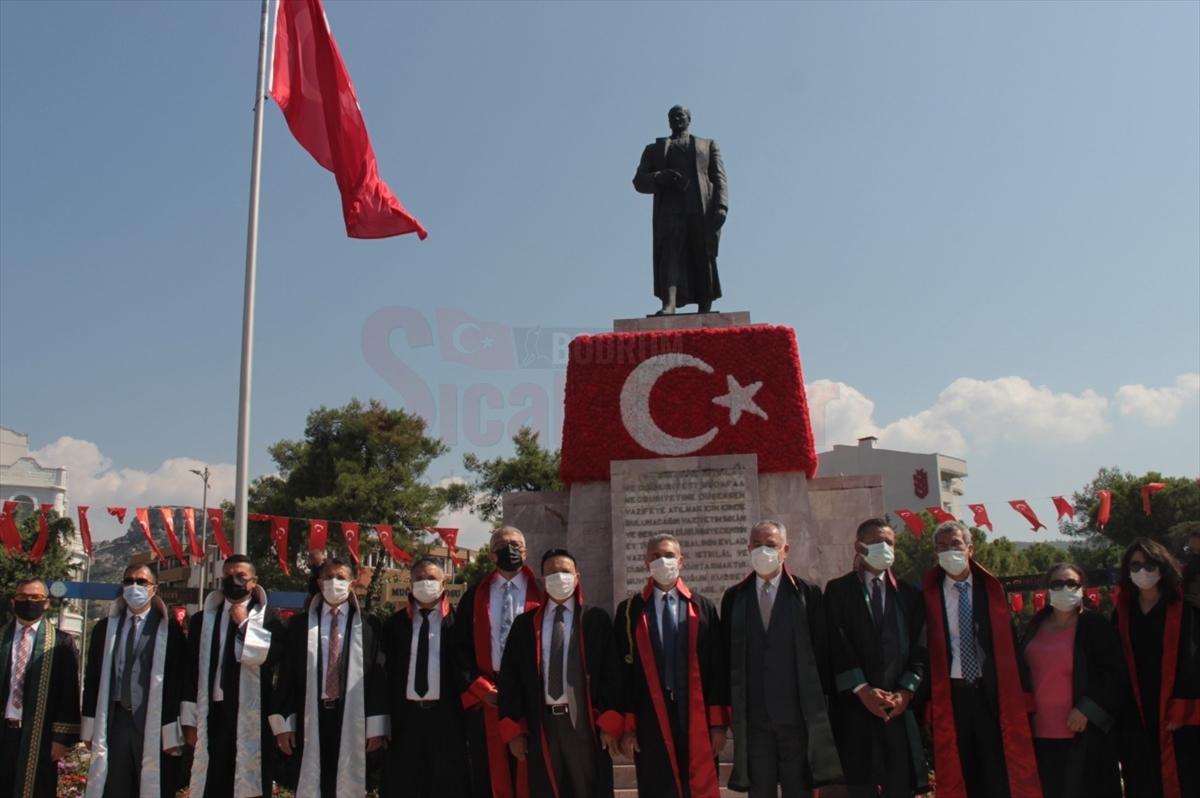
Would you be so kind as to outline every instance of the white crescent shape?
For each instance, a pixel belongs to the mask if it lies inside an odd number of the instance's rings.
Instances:
[[[456,327],[451,336],[451,342],[455,351],[464,355],[470,355],[478,350],[467,350],[461,343],[460,335],[467,330],[472,329],[482,331],[479,325],[467,322]]]
[[[645,449],[662,455],[675,456],[688,454],[704,448],[718,433],[716,426],[701,435],[690,438],[680,438],[666,433],[655,423],[650,414],[649,403],[650,394],[658,379],[668,371],[678,368],[693,368],[706,373],[713,373],[713,368],[701,359],[683,353],[669,353],[648,358],[633,369],[623,385],[620,397],[620,407],[622,420],[627,430],[636,442]]]

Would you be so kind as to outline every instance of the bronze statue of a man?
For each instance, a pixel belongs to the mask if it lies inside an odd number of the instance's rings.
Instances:
[[[653,194],[653,245],[654,293],[662,301],[662,308],[654,315],[672,315],[681,306],[696,303],[700,313],[710,313],[713,301],[722,296],[716,262],[720,233],[728,212],[728,193],[725,172],[716,141],[689,135],[691,116],[688,108],[676,105],[667,113],[672,135],[668,138],[658,138],[644,150],[632,184],[639,193]]]

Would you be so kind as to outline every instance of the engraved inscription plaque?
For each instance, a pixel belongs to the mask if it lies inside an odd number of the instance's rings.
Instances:
[[[749,527],[759,519],[759,493],[756,455],[750,454],[626,461],[615,461],[611,463],[614,602],[642,589],[649,574],[644,563],[645,543],[656,534],[670,533],[680,540],[684,556],[682,578],[690,588],[719,603],[722,592],[743,578],[750,570],[746,546]]]

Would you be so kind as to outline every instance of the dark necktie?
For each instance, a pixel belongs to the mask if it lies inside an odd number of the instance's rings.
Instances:
[[[979,670],[975,639],[970,590],[970,585],[964,582],[959,582],[954,585],[958,589],[959,607],[958,617],[960,658],[961,664],[961,678],[967,681],[973,681],[979,678]]]
[[[227,623],[222,658],[220,681],[223,698],[228,698],[234,690],[239,674],[238,665],[235,654],[235,641],[238,629],[231,617]]]
[[[884,609],[883,604],[882,586],[880,577],[874,577],[872,580],[872,587],[870,603],[873,620],[876,627],[882,625]]]
[[[553,699],[561,699],[564,693],[563,676],[565,634],[564,608],[563,604],[557,604],[554,617],[551,641],[550,659],[547,665],[548,694]]]
[[[130,622],[130,626],[125,645],[123,670],[121,676],[121,689],[120,698],[121,706],[128,711],[132,712],[133,708],[132,693],[132,674],[134,663],[134,652],[136,639],[138,631],[138,624],[141,619],[139,615],[132,615]]]
[[[427,694],[429,687],[428,671],[429,667],[429,644],[430,628],[429,615],[433,608],[420,610],[422,618],[418,636],[418,640],[414,679],[414,690],[417,695],[422,698]]]
[[[675,612],[675,596],[671,593],[664,594],[661,628],[661,634],[663,654],[663,686],[669,697],[673,698],[675,693],[676,645],[677,626]]]

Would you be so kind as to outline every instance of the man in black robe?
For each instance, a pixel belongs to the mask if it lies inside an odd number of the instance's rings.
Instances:
[[[387,798],[435,798],[468,795],[466,748],[463,735],[460,671],[456,668],[453,640],[455,617],[445,592],[445,575],[436,560],[421,557],[410,568],[411,586],[408,605],[390,616],[384,628],[385,652],[392,732],[391,751],[386,761],[382,794]]]
[[[53,624],[42,616],[49,607],[48,591],[42,579],[21,579],[16,586],[10,605],[16,618],[0,631],[0,706],[4,706],[4,725],[0,729],[0,760],[13,769],[0,779],[0,798],[55,798],[58,763],[79,739],[80,717],[77,653],[71,636],[58,634]]]
[[[369,764],[373,770],[377,757],[366,756],[384,750],[390,730],[380,636],[376,619],[362,612],[354,592],[355,574],[352,564],[330,557],[321,565],[321,592],[311,597],[305,612],[294,615],[289,623],[284,657],[278,670],[274,712],[269,718],[280,753],[288,759],[283,768],[290,782],[294,777],[296,794],[312,798],[349,798],[366,795]]]
[[[610,617],[602,608],[583,605],[575,559],[564,549],[549,549],[542,558],[542,570],[548,603],[515,619],[505,649],[498,683],[500,730],[513,755],[528,764],[529,795],[539,798],[608,798],[614,793],[611,754],[616,752],[624,726],[622,716],[616,711],[617,663]]]
[[[122,595],[113,602],[107,617],[95,624],[90,641],[82,701],[81,739],[91,748],[87,795],[108,798],[172,798],[181,785],[183,733],[181,722],[183,698],[194,691],[189,682],[188,647],[182,630],[157,594],[157,576],[148,564],[134,564],[124,570]]]
[[[786,527],[778,521],[763,520],[751,528],[748,547],[754,572],[723,595],[721,617],[730,666],[730,687],[735,754],[729,789],[750,793],[751,798],[776,798],[782,786],[782,798],[800,798],[816,787],[842,780],[842,771],[827,708],[827,648],[826,619],[819,587],[788,573],[785,563],[789,549]]]
[[[926,661],[923,594],[916,588],[896,579],[890,568],[894,560],[895,532],[884,519],[874,518],[861,523],[856,532],[856,568],[849,573],[826,584],[824,602],[827,610],[836,695],[832,705],[833,726],[851,798],[908,798],[927,789],[926,769],[916,713],[909,707],[925,673]]]
[[[185,739],[195,748],[189,795],[206,798],[246,797],[271,794],[276,747],[269,720],[275,669],[283,653],[285,631],[276,611],[268,607],[266,595],[258,584],[255,567],[247,556],[236,554],[224,560],[222,590],[208,595],[204,609],[191,617],[189,629],[191,684],[196,690],[183,705]]]
[[[690,591],[679,575],[684,558],[677,538],[663,533],[648,540],[644,561],[651,574],[643,591],[622,602],[617,609],[614,626],[621,666],[621,707],[626,719],[621,748],[635,760],[639,796],[646,798],[720,798],[716,757],[725,744],[730,720],[728,681],[720,622],[711,600]]]
[[[672,134],[669,138],[660,138],[645,148],[633,180],[634,187],[640,193],[653,194],[653,242],[654,292],[663,304],[657,315],[673,315],[679,306],[696,303],[700,313],[710,312],[713,301],[722,297],[716,262],[720,233],[728,211],[728,191],[725,172],[716,141],[692,136],[688,131],[691,121],[690,110],[675,105],[667,114]]]

